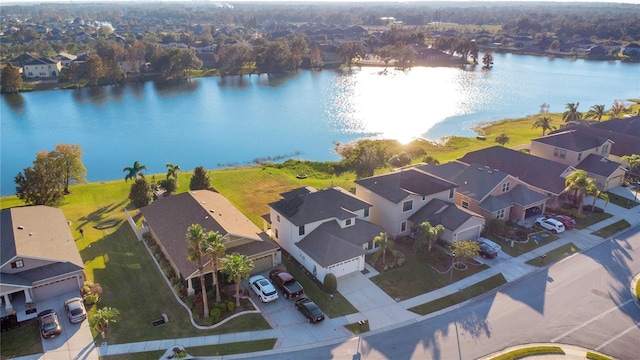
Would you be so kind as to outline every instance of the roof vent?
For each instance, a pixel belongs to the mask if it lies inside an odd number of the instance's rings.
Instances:
[[[492,174],[492,171],[490,170],[487,171],[488,174]]]
[[[483,168],[481,167],[477,169],[480,171],[483,171]]]
[[[209,212],[214,213],[215,213],[214,209],[210,209]]]
[[[24,229],[24,227],[20,225],[20,226],[17,227],[17,229],[22,230]]]
[[[200,202],[203,204],[207,203],[203,200]]]

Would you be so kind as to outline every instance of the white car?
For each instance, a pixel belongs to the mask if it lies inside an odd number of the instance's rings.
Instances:
[[[262,302],[270,302],[278,299],[278,295],[276,289],[268,279],[261,275],[258,275],[251,277],[249,281],[252,289],[258,296]]]
[[[564,225],[559,221],[552,218],[538,217],[535,222],[535,224],[554,233],[560,233],[564,231],[565,229]]]

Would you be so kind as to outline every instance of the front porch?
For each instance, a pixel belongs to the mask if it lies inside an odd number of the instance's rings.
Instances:
[[[36,305],[29,297],[29,301],[27,301],[26,292],[29,290],[25,290],[2,296],[2,306],[0,306],[0,318],[2,318],[15,314],[18,322],[29,320],[37,317],[38,310]]]

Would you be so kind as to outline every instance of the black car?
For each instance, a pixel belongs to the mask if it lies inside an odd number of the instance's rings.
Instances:
[[[301,298],[295,301],[295,305],[298,310],[303,313],[310,323],[317,323],[325,319],[325,315],[321,310],[314,302],[307,298]]]
[[[483,257],[491,259],[497,257],[498,253],[499,252],[489,245],[485,243],[480,243],[479,245],[480,251],[479,249],[479,254]]]
[[[49,309],[41,312],[37,315],[40,326],[41,334],[43,338],[52,338],[61,334],[61,327],[56,313],[53,309]]]

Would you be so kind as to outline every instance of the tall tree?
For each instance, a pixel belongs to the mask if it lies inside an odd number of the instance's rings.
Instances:
[[[204,249],[205,253],[209,255],[212,264],[213,274],[213,280],[215,288],[216,298],[216,302],[220,304],[221,300],[218,277],[218,263],[220,258],[224,255],[226,251],[226,247],[224,244],[224,237],[220,233],[211,231],[205,235],[203,250]]]
[[[140,162],[136,160],[132,166],[125,167],[122,172],[127,172],[127,174],[124,179],[127,181],[130,179],[137,179],[140,175],[140,177],[144,177],[143,171],[147,170],[147,166],[140,164]]]
[[[505,146],[510,140],[510,138],[506,133],[502,133],[495,138],[495,142],[501,145],[501,146]]]
[[[145,177],[140,177],[135,179],[134,183],[130,186],[129,198],[132,203],[136,208],[140,208],[146,206],[151,203],[152,199],[152,190],[150,185]]]
[[[14,67],[10,62],[2,70],[1,74],[0,83],[1,88],[3,93],[18,93],[23,86],[23,82],[22,78],[18,69]]]
[[[16,196],[27,204],[34,205],[46,205],[50,206],[58,204],[64,197],[64,190],[65,186],[64,177],[64,170],[58,166],[58,162],[53,152],[38,152],[32,167],[24,168],[24,172],[19,172],[14,179],[16,185]]]
[[[572,173],[565,178],[565,184],[566,190],[570,190],[574,191],[574,197],[576,202],[578,206],[578,214],[582,214],[583,204],[587,189],[591,186],[593,186],[594,180],[591,178],[589,178],[587,172],[583,170],[577,170]]]
[[[621,101],[615,100],[610,110],[609,111],[611,115],[611,118],[619,118],[624,114],[628,111],[627,110],[625,106]]]
[[[211,188],[209,175],[203,166],[199,166],[194,169],[194,173],[190,180],[190,190],[202,190]]]
[[[390,250],[393,254],[394,248],[394,244],[393,240],[389,239],[386,233],[382,232],[377,236],[373,238],[373,243],[378,245],[378,249],[373,257],[374,263],[379,257],[382,253],[382,260],[384,266],[386,263],[386,252]]]
[[[63,171],[64,193],[69,194],[69,185],[73,183],[82,183],[86,182],[86,169],[81,159],[83,153],[79,145],[71,144],[57,144],[54,151],[52,153],[54,160]]]
[[[366,50],[363,44],[359,41],[347,41],[342,43],[338,47],[337,52],[342,58],[345,63],[350,67],[354,59],[358,57],[362,57],[366,54]]]
[[[167,171],[166,178],[168,179],[172,178],[176,180],[177,182],[179,171],[180,173],[180,166],[176,164],[177,165],[175,165],[171,163],[167,163],[166,165]]]
[[[419,235],[415,242],[414,240],[413,249],[418,250],[426,245],[429,253],[432,249],[433,240],[437,239],[445,230],[444,226],[440,224],[433,226],[428,222],[425,221],[418,226]]]
[[[234,253],[224,257],[221,260],[223,271],[228,275],[229,279],[235,283],[236,297],[236,306],[240,307],[240,285],[243,278],[247,278],[254,266],[253,261],[246,256],[238,253]]]
[[[552,119],[548,117],[544,116],[546,117],[541,117],[535,120],[532,126],[532,128],[542,128],[543,133],[541,134],[545,137],[546,131],[555,130],[556,128],[555,126],[551,125],[551,123]]]
[[[563,113],[562,117],[565,122],[576,121],[582,119],[582,113],[578,112],[579,102],[575,103],[568,103],[566,104],[566,108],[567,110]]]
[[[463,261],[472,259],[479,254],[480,248],[478,242],[469,240],[468,241],[464,240],[459,240],[450,245],[449,250],[453,253],[455,253],[455,258]]]
[[[483,57],[482,61],[484,70],[485,69],[490,69],[493,65],[493,56],[491,52],[487,52]]]
[[[627,176],[632,175],[636,175],[634,176],[640,175],[640,154],[634,154],[630,155],[626,155],[621,158],[627,165],[629,170],[627,173]]]
[[[204,230],[200,224],[192,224],[187,230],[186,238],[188,243],[188,248],[187,255],[189,260],[197,264],[198,274],[200,281],[201,292],[203,304],[203,317],[208,319],[209,314],[207,294],[203,268],[203,247],[205,238],[205,234]]]
[[[84,74],[88,81],[90,86],[95,86],[99,84],[101,80],[105,77],[106,73],[105,71],[103,62],[100,56],[95,54],[89,56],[83,64]]]
[[[593,118],[599,120],[597,121],[601,121],[601,119],[605,112],[605,105],[593,105],[587,113],[585,118]]]
[[[595,209],[595,206],[597,199],[601,199],[606,202],[605,203],[605,208],[607,204],[608,206],[609,201],[609,197],[607,193],[600,190],[597,186],[595,182],[596,181],[594,181],[589,184],[589,186],[586,190],[586,194],[592,196],[593,198],[592,206],[592,210]]]

